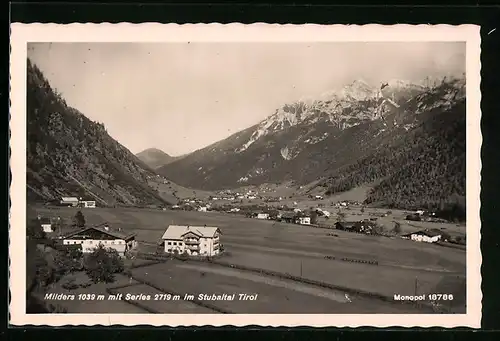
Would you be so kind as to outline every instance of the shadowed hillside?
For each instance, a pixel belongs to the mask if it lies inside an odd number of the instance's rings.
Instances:
[[[161,205],[165,203],[155,190],[148,186],[147,179],[154,174],[151,169],[108,134],[103,124],[93,122],[77,110],[68,106],[62,96],[53,89],[40,70],[28,60],[27,69],[27,192],[29,201],[39,201],[56,200],[63,196],[82,196],[94,198],[101,205],[125,204],[130,205]]]
[[[154,148],[149,148],[135,155],[146,164],[153,169],[166,165],[178,159],[182,158],[182,156],[178,157],[173,157],[169,155],[161,150]]]
[[[291,181],[299,186],[314,183],[327,195],[337,194],[363,185],[376,184],[366,200],[367,204],[407,209],[425,207],[444,210],[462,207],[465,191],[465,77],[444,78],[431,85],[414,84],[401,81],[391,81],[381,90],[362,81],[357,81],[347,85],[340,91],[325,94],[317,99],[286,104],[260,123],[158,169],[161,174],[184,186],[212,190],[226,188],[237,188],[247,185],[257,186],[264,183],[277,184]]]

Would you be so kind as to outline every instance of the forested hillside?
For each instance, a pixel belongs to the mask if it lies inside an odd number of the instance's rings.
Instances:
[[[375,153],[337,171],[335,176],[331,177],[323,184],[328,186],[327,195],[348,190],[359,185],[379,180],[367,197],[366,203],[397,208],[417,208],[421,207],[437,209],[443,209],[450,203],[464,203],[466,174],[465,131],[466,124],[465,117],[465,101],[461,101],[445,112],[430,116],[422,124],[410,131],[404,140],[400,142],[389,141],[380,145]]]
[[[148,176],[153,176],[153,171],[128,150],[109,135],[103,124],[93,122],[77,110],[68,106],[62,96],[52,89],[48,81],[37,67],[28,60],[27,70],[27,182],[28,200],[43,201],[57,199],[63,196],[83,196],[93,198],[101,205],[129,204],[134,205],[164,204],[163,199],[147,183]]]

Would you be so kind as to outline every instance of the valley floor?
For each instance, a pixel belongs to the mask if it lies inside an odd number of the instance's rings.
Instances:
[[[88,312],[133,313],[137,311],[163,313],[207,313],[220,312],[243,313],[422,313],[437,312],[441,309],[455,313],[465,313],[466,251],[396,238],[363,235],[353,233],[252,219],[230,214],[121,208],[82,209],[88,225],[106,222],[127,232],[134,232],[140,244],[139,249],[144,252],[153,251],[168,225],[173,224],[218,226],[222,232],[221,240],[226,252],[213,263],[169,260],[161,263],[140,266],[132,269],[130,278],[122,278],[118,282],[105,286],[93,285],[82,290],[93,292],[143,293],[152,295],[163,292],[186,294],[258,294],[256,301],[217,301],[204,303],[185,301],[152,301],[136,303],[121,302],[100,308],[84,303],[69,303],[68,312],[81,313]],[[443,302],[440,308],[432,309],[428,300],[421,306],[396,303],[392,299],[395,294],[408,295],[431,293],[453,294],[453,301]],[[78,210],[70,208],[52,208],[40,206],[33,208],[42,216],[59,216],[68,223]],[[466,232],[464,228],[449,224],[447,228]],[[354,261],[377,261],[378,266]],[[297,276],[307,281],[292,280],[286,277]],[[266,270],[266,273],[257,273],[257,269]],[[403,226],[408,229],[421,227]]]

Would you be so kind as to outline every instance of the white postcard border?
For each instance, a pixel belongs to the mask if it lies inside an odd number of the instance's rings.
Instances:
[[[45,325],[54,326],[77,325],[111,325],[194,326],[242,326],[253,325],[277,327],[282,326],[345,327],[463,327],[480,328],[482,291],[481,293],[480,206],[481,136],[480,123],[481,116],[480,103],[480,27],[475,25],[375,25],[283,25],[259,23],[250,25],[238,24],[159,24],[155,23],[135,24],[126,23],[114,24],[27,24],[13,23],[11,27],[10,90],[11,109],[10,113],[11,149],[10,162],[11,172],[9,244],[10,268],[10,324],[15,325]],[[26,186],[26,67],[28,42],[188,42],[361,42],[466,41],[467,151],[467,228],[467,314],[417,314],[245,314],[26,314],[26,254],[25,236]]]

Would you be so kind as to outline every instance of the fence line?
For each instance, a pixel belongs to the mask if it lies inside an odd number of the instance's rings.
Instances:
[[[215,259],[208,260],[201,258],[197,258],[181,259],[175,256],[168,256],[168,259],[174,259],[183,261],[215,264],[219,266],[256,273],[269,276],[293,281],[311,285],[332,290],[343,291],[343,292],[371,299],[375,299],[394,304],[403,304],[412,306],[418,308],[423,308],[434,312],[434,308],[432,304],[426,302],[408,301],[395,301],[393,297],[382,294],[360,290],[310,279],[285,273],[235,264],[233,264]],[[449,307],[442,307],[448,311]],[[344,261],[350,261],[346,258],[343,258]]]

